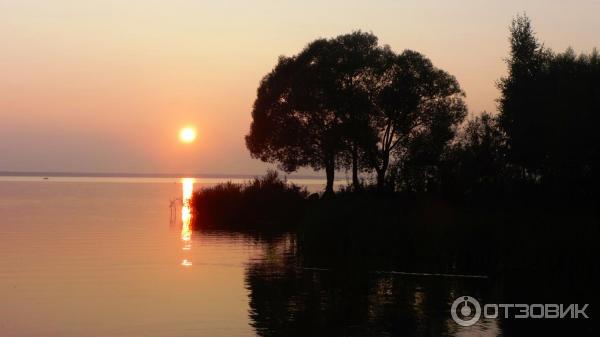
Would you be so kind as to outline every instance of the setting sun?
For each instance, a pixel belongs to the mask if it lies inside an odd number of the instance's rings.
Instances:
[[[179,134],[179,138],[181,142],[186,143],[191,143],[195,140],[197,135],[195,129],[191,127],[185,127],[180,130]]]

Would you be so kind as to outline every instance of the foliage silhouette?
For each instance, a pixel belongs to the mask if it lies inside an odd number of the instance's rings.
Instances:
[[[499,125],[498,118],[485,112],[480,115],[470,119],[463,127],[455,141],[447,150],[442,161],[442,178],[443,193],[446,197],[454,199],[466,196],[497,195],[504,194],[508,187],[515,184],[517,175],[513,166],[509,165],[507,160],[508,150],[506,138]]]
[[[351,148],[355,169],[358,164],[357,140],[344,140],[344,135],[349,133],[360,135],[361,118],[357,111],[362,111],[365,99],[358,93],[357,86],[351,83],[352,78],[366,63],[364,59],[368,59],[368,51],[376,46],[376,38],[370,34],[358,32],[333,39],[319,39],[312,42],[295,57],[281,57],[274,70],[261,81],[252,113],[253,119],[249,133],[246,137],[246,144],[252,155],[264,161],[278,162],[284,171],[293,171],[302,166],[309,166],[316,170],[325,169],[327,178],[326,193],[333,193],[333,185],[335,170],[341,166],[341,154]]]
[[[456,126],[462,122],[466,114],[466,107],[463,101],[464,94],[455,78],[442,70],[435,68],[427,58],[416,52],[408,50],[398,55],[387,53],[382,72],[377,78],[374,87],[376,100],[373,113],[369,115],[375,133],[378,137],[377,143],[371,145],[370,150],[371,167],[377,172],[377,185],[380,190],[384,188],[387,170],[391,163],[397,169],[403,169],[411,163],[422,166],[438,164],[445,147],[454,136]]]
[[[252,155],[264,161],[278,162],[285,171],[293,171],[302,166],[309,166],[315,169],[325,168],[327,178],[326,193],[332,193],[335,170],[351,166],[354,189],[359,186],[359,171],[376,171],[379,189],[383,189],[389,163],[400,164],[419,146],[422,158],[429,156],[428,161],[436,161],[445,145],[454,135],[454,130],[467,113],[463,99],[464,94],[454,77],[434,67],[430,61],[419,53],[407,50],[397,55],[387,47],[378,46],[376,37],[368,33],[356,32],[327,40],[323,39],[315,40],[296,56],[280,58],[276,68],[261,81],[252,113],[253,119],[246,143]]]
[[[529,20],[526,16],[517,16],[511,27],[511,54],[508,60],[509,74],[498,83],[502,94],[499,100],[499,123],[507,137],[509,152],[508,160],[520,169],[521,178],[541,187],[544,191],[556,194],[566,193],[572,196],[597,197],[600,168],[600,134],[597,129],[600,121],[600,58],[595,48],[591,54],[576,56],[572,48],[557,54],[544,47],[537,41]]]

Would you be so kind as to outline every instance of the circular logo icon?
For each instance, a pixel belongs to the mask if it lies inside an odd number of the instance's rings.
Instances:
[[[451,314],[454,321],[458,324],[462,326],[469,326],[473,325],[480,319],[481,315],[481,307],[478,301],[472,297],[468,296],[461,296],[456,299],[452,304],[451,309]]]

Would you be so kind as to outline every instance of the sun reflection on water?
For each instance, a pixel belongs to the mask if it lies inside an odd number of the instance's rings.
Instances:
[[[191,204],[190,206],[193,190],[194,178],[184,178],[181,180],[182,184],[182,202],[181,217],[182,221],[181,234],[181,239],[183,243],[183,247],[182,249],[187,251],[191,250],[191,240],[192,236],[191,223]],[[184,258],[180,265],[187,266],[193,265],[190,259]]]

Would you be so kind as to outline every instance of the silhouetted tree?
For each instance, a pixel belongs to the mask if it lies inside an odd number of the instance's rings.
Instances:
[[[340,155],[344,167],[351,167],[352,173],[352,184],[355,190],[361,186],[358,175],[368,163],[365,160],[365,149],[376,140],[369,123],[369,116],[374,109],[370,97],[372,93],[373,77],[380,70],[378,62],[382,52],[387,49],[378,46],[378,39],[374,34],[359,32],[341,35],[331,41],[335,45],[337,52],[337,66],[331,70],[335,79],[337,91],[334,97],[337,101],[335,104],[341,121],[342,139],[345,145],[345,151]]]
[[[462,194],[497,193],[506,188],[506,184],[514,183],[512,168],[508,164],[506,157],[507,153],[506,137],[498,125],[498,118],[484,111],[482,114],[469,120],[461,131],[456,140],[445,154],[443,171],[445,192],[451,194]]]
[[[513,21],[510,27],[510,56],[507,60],[508,68],[508,76],[499,81],[498,86],[501,91],[501,96],[499,100],[499,108],[500,112],[499,119],[500,125],[507,134],[510,148],[511,161],[523,166],[522,176],[524,177],[530,174],[536,174],[542,159],[535,149],[540,148],[541,139],[535,135],[541,121],[537,119],[536,112],[540,108],[536,102],[540,100],[531,96],[542,93],[537,90],[536,78],[542,70],[545,61],[548,57],[548,53],[536,39],[529,17],[519,15]]]
[[[597,186],[600,157],[600,134],[597,130],[600,116],[600,59],[596,50],[589,55],[576,56],[571,48],[561,54],[556,54],[542,47],[535,37],[529,19],[525,16],[517,16],[511,27],[511,54],[508,60],[509,74],[499,82],[502,95],[499,101],[500,117],[500,124],[506,134],[510,151],[510,160],[521,167],[522,175],[533,183],[559,191],[567,190],[578,193],[587,193],[596,189],[588,186]]]
[[[278,162],[285,171],[292,171],[304,165],[317,169],[325,168],[327,178],[326,193],[332,193],[334,175],[336,168],[351,167],[354,187],[359,187],[358,175],[362,168],[376,171],[378,187],[383,190],[387,170],[390,165],[402,166],[410,157],[428,165],[435,165],[448,141],[453,137],[455,127],[464,119],[466,108],[463,100],[464,94],[455,78],[442,70],[435,68],[427,58],[416,52],[407,50],[398,55],[385,46],[380,48],[376,37],[368,33],[357,32],[330,39],[315,40],[294,57],[281,57],[275,69],[262,80],[253,109],[253,121],[246,142],[252,155],[264,161]]]
[[[264,161],[280,163],[281,168],[289,172],[303,166],[309,166],[316,170],[324,168],[327,176],[326,194],[333,192],[333,181],[336,168],[348,163],[343,156],[350,155],[353,174],[353,183],[358,185],[359,146],[368,135],[367,112],[370,103],[361,76],[371,64],[369,60],[377,46],[377,38],[372,34],[357,32],[332,39],[319,39],[312,42],[295,57],[281,57],[275,69],[263,79],[260,85],[252,114],[253,118],[250,132],[246,139],[246,143],[252,155]]]
[[[379,190],[384,188],[386,173],[390,165],[394,165],[396,169],[404,169],[409,159],[431,164],[436,163],[448,141],[453,138],[456,126],[461,123],[466,114],[466,106],[463,100],[464,94],[455,78],[444,71],[434,67],[430,60],[416,52],[407,50],[398,55],[388,51],[383,54],[381,65],[383,69],[376,80],[376,108],[374,113],[370,115],[372,125],[378,138],[377,143],[369,149],[373,167],[377,174],[377,183]]]

